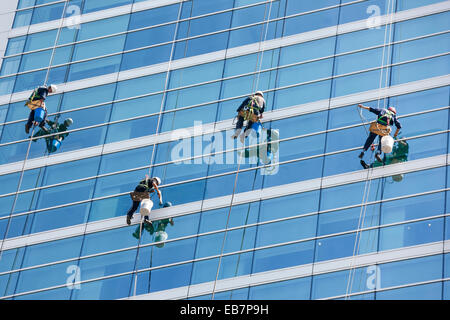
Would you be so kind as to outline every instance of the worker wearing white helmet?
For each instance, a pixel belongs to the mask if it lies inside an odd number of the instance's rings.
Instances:
[[[28,99],[25,104],[31,111],[27,122],[25,126],[25,131],[28,135],[30,129],[33,124],[38,125],[42,128],[44,127],[47,116],[47,109],[45,103],[46,98],[49,93],[56,93],[57,89],[56,85],[52,85],[46,86],[41,86],[34,89],[32,93]],[[44,113],[40,121],[36,123],[35,114],[35,110],[39,108],[43,108]]]
[[[381,156],[381,138],[384,136],[390,135],[391,131],[391,126],[395,125],[397,129],[394,134],[394,138],[396,138],[401,128],[401,125],[397,118],[397,112],[394,107],[390,107],[386,109],[382,108],[377,108],[369,107],[359,104],[358,107],[369,111],[377,115],[378,119],[372,122],[369,129],[369,135],[364,145],[363,150],[359,155],[361,165],[365,168],[370,168],[363,160],[364,154],[372,144],[377,136],[379,137],[378,149],[375,155],[376,159],[381,163],[383,163]]]
[[[135,211],[136,211],[143,200],[147,199],[150,204],[146,206],[151,210],[153,203],[150,199],[150,194],[156,192],[158,194],[159,200],[160,205],[162,205],[162,195],[158,187],[161,183],[161,179],[158,177],[149,178],[146,174],[146,178],[140,182],[133,192],[129,193],[133,201],[132,206],[128,211],[126,221],[129,226],[131,224],[131,220]],[[144,215],[144,221],[147,225],[151,225],[151,221],[148,219],[148,215]]]
[[[258,122],[262,117],[262,115],[265,109],[265,104],[264,95],[262,91],[257,91],[251,96],[246,98],[241,104],[237,110],[238,114],[236,123],[235,132],[232,136],[233,139],[236,139],[240,134],[245,121],[247,121],[246,127],[241,137],[241,143],[250,134],[253,123]]]

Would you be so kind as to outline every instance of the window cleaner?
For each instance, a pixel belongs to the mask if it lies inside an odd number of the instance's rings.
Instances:
[[[57,120],[53,121],[47,120],[44,122],[49,125],[48,129],[44,126],[40,127],[40,129],[37,133],[32,136],[35,138],[41,136],[58,133],[60,134],[50,136],[45,138],[47,147],[47,150],[49,154],[57,151],[60,147],[62,142],[70,133],[65,133],[70,125],[74,124],[72,118],[67,118],[60,125]],[[33,139],[33,142],[37,142],[37,139]]]
[[[262,91],[258,91],[250,97],[248,97],[244,100],[236,111],[238,112],[236,125],[235,129],[235,133],[231,137],[235,140],[240,134],[245,121],[247,121],[246,127],[240,138],[241,142],[244,143],[245,138],[250,134],[254,124],[259,122],[259,120],[263,117],[263,113],[265,109],[265,104],[264,95]]]
[[[372,144],[377,136],[379,137],[379,142],[377,151],[375,155],[378,162],[383,162],[381,157],[382,149],[382,138],[390,135],[391,131],[391,126],[395,124],[397,128],[393,138],[396,138],[401,128],[401,124],[397,119],[397,113],[395,107],[390,107],[386,109],[382,108],[375,108],[369,107],[359,104],[358,107],[369,111],[377,115],[378,119],[375,121],[371,122],[369,130],[370,132],[368,137],[364,145],[363,150],[358,157],[360,158],[361,165],[366,169],[369,167],[363,159],[364,154]],[[385,145],[386,140],[383,144]]]
[[[45,103],[46,98],[49,93],[56,93],[57,89],[56,85],[51,85],[47,86],[40,86],[33,90],[33,92],[25,103],[25,104],[31,111],[29,115],[28,120],[25,126],[25,132],[29,135],[29,131],[33,124],[35,125],[39,125],[41,128],[44,127],[47,114],[47,109]]]
[[[148,218],[154,203],[150,200],[150,194],[156,191],[158,195],[159,199],[159,204],[162,205],[162,196],[160,191],[158,187],[161,183],[161,179],[158,177],[149,178],[147,174],[145,179],[140,181],[133,192],[130,193],[132,201],[132,207],[128,210],[126,220],[127,224],[130,225],[133,215],[141,204],[140,214],[144,217],[144,224],[149,225],[152,223]]]

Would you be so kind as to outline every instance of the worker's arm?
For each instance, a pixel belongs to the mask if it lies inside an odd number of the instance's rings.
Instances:
[[[361,104],[358,104],[358,107],[361,108],[365,109],[366,110],[370,110],[370,107],[365,106]]]
[[[162,205],[163,201],[162,203],[162,195],[159,189],[158,190],[158,186],[153,182],[152,181],[153,186],[157,193],[160,201],[160,205]]]
[[[394,123],[396,127],[397,128],[395,133],[394,134],[394,138],[396,138],[401,128],[401,125],[399,121],[398,122],[396,115],[394,118]]]
[[[249,103],[250,99],[251,98],[246,98],[241,104],[237,110],[238,113],[241,109],[242,109]]]

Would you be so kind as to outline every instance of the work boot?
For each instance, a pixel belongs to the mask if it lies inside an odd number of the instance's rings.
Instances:
[[[364,154],[364,152],[361,152],[358,157],[361,159],[363,158]]]
[[[29,124],[25,124],[25,130],[26,134],[29,134],[30,126],[27,125]]]
[[[366,164],[365,161],[361,160],[360,161],[360,162],[364,169],[368,169],[369,167],[370,166]]]
[[[379,153],[377,153],[376,152],[375,157],[377,160],[378,161],[382,163],[383,163],[383,162],[382,158],[381,158]]]
[[[131,222],[132,217],[128,215],[127,215],[126,220],[128,226],[129,224],[130,226]]]

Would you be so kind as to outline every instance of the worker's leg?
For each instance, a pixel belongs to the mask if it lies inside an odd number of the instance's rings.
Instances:
[[[381,157],[381,152],[382,154],[381,147],[381,142],[382,136],[379,136],[378,143],[377,151],[375,155],[376,159],[380,162],[384,162],[383,161]]]
[[[127,215],[127,224],[131,224],[131,219],[133,216],[134,212],[138,209],[140,202],[138,201],[133,201],[132,207],[128,210]]]
[[[34,115],[35,111],[33,110],[32,109],[29,115],[28,120],[25,126],[25,132],[28,134],[31,127],[32,127],[34,119]]]
[[[371,145],[377,136],[377,134],[370,132],[368,138],[367,138],[363,148],[363,150],[358,157],[362,159],[364,155],[365,151],[369,150],[368,149]]]
[[[236,139],[239,135],[242,129],[244,121],[244,117],[238,115],[238,119],[236,123],[235,132],[232,136],[233,139]]]

